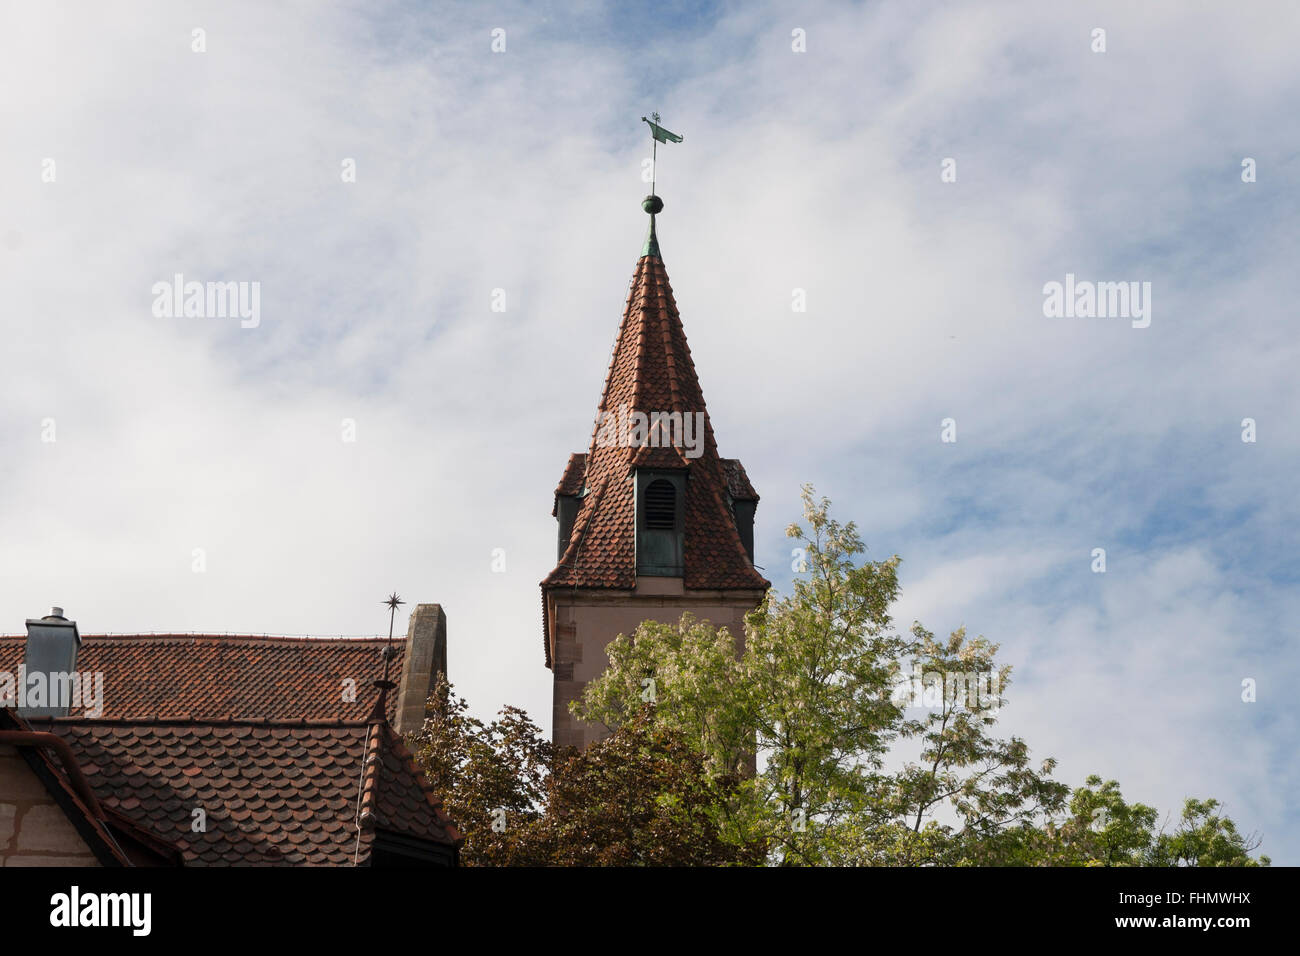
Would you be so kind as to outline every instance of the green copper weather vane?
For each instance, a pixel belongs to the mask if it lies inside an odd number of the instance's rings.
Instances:
[[[652,138],[652,192],[642,202],[643,210],[650,214],[651,218],[648,236],[642,251],[642,257],[649,255],[660,256],[655,229],[655,215],[663,209],[663,202],[655,193],[655,186],[657,178],[657,146],[659,142],[681,143],[684,137],[670,131],[659,125],[660,115],[652,111],[651,118],[641,117],[642,121],[649,125]]]
[[[657,172],[657,143],[662,142],[682,143],[684,137],[668,130],[659,125],[660,115],[656,112],[652,112],[650,119],[644,116],[640,119],[649,125],[652,138],[652,196],[654,192],[655,179]]]

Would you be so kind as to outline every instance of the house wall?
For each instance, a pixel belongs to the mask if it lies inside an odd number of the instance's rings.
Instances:
[[[584,747],[607,736],[604,728],[579,721],[568,712],[569,702],[580,697],[587,683],[600,675],[609,664],[605,648],[619,633],[631,634],[644,619],[675,624],[685,612],[729,630],[743,646],[745,617],[761,600],[763,591],[685,592],[680,578],[641,577],[634,592],[553,590],[547,596],[552,645],[553,693],[553,742],[559,746]]]
[[[17,749],[10,745],[0,745],[0,866],[100,866],[95,856]]]

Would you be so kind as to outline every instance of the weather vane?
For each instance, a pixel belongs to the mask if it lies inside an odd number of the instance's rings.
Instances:
[[[652,197],[655,193],[655,183],[657,172],[657,143],[662,142],[682,143],[684,137],[668,130],[659,125],[660,115],[656,112],[652,112],[650,118],[644,116],[640,119],[649,125],[652,137]]]
[[[660,255],[655,227],[655,215],[663,210],[664,203],[655,193],[657,174],[657,143],[682,142],[684,137],[667,130],[659,124],[660,117],[657,112],[652,112],[651,118],[641,117],[649,125],[652,138],[652,193],[642,201],[642,209],[650,215],[650,225],[646,241],[642,250],[642,256],[651,255],[656,257]]]
[[[389,662],[395,654],[392,645],[395,612],[399,606],[405,603],[395,591],[382,602],[390,608],[389,644],[384,650],[384,670],[383,681],[387,682],[389,666]]]

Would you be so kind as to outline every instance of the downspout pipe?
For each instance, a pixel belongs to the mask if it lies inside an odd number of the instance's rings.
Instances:
[[[77,763],[74,753],[68,743],[60,737],[50,732],[28,731],[0,730],[0,744],[8,744],[21,747],[43,747],[53,749],[58,755],[70,779],[74,790],[96,819],[102,822],[106,820],[104,813],[82,770]]]

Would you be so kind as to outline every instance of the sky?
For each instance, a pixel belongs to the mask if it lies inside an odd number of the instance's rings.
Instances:
[[[809,482],[861,531],[871,558],[902,555],[898,625],[985,635],[1014,669],[1000,723],[1075,786],[1093,772],[1120,782],[1125,796],[1176,814],[1186,796],[1216,797],[1277,863],[1300,864],[1300,793],[1294,689],[1300,682],[1297,334],[1300,69],[1294,55],[1300,8],[1279,2],[1235,3],[294,3],[25,4],[9,7],[0,40],[0,450],[0,634],[60,604],[85,633],[200,632],[334,635],[387,633],[387,593],[446,610],[451,679],[479,715],[521,705],[549,732],[552,675],[544,666],[538,583],[556,560],[552,495],[569,453],[585,450],[646,221],[640,209],[651,110],[685,142],[660,147],[658,236],[723,456],[741,458],[759,494],[755,561],[786,590],[801,483]],[[1148,319],[1046,315],[1044,287],[1076,281],[1150,283]],[[258,283],[258,320],[164,314],[154,285],[190,281]]]

